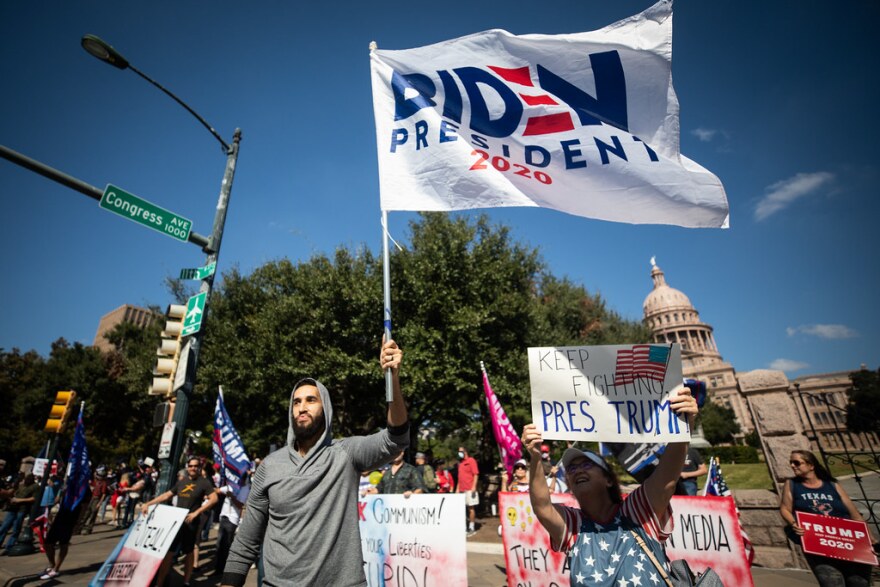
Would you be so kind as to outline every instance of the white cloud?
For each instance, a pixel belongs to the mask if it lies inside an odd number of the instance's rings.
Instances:
[[[771,362],[769,366],[770,369],[778,370],[786,372],[790,372],[802,370],[808,368],[809,364],[798,361],[783,358],[779,358]]]
[[[758,203],[755,209],[755,219],[759,222],[784,209],[797,200],[814,192],[833,181],[835,176],[828,172],[817,172],[815,173],[799,173],[788,179],[777,182],[765,188],[766,194]]]
[[[793,336],[799,333],[802,334],[814,336],[821,338],[834,340],[854,338],[860,335],[857,331],[841,324],[814,324],[810,325],[803,325],[796,327],[789,327],[786,329],[788,336]]]
[[[691,134],[697,137],[700,141],[705,142],[710,142],[718,132],[717,130],[713,129],[708,129],[700,127],[691,131]]]

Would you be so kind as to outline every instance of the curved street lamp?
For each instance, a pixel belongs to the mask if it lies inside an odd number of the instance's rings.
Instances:
[[[81,43],[82,48],[96,58],[121,70],[130,69],[138,75],[152,84],[181,105],[197,119],[221,144],[228,155],[231,148],[213,128],[196,112],[192,108],[171,92],[154,80],[130,64],[117,50],[100,38],[94,35],[89,34],[82,36]]]
[[[235,129],[232,145],[227,144],[214,129],[197,113],[178,97],[135,67],[108,43],[96,36],[88,34],[82,37],[81,46],[92,56],[121,70],[129,69],[158,88],[181,105],[201,123],[221,144],[227,156],[227,161],[216,210],[212,233],[207,245],[203,249],[207,254],[206,266],[212,263],[217,263],[234,175],[241,137],[241,129]],[[206,293],[206,297],[202,328],[191,336],[189,363],[184,384],[177,392],[176,403],[173,413],[174,431],[169,458],[163,460],[158,487],[160,493],[170,489],[186,442],[185,434],[189,403],[194,387],[200,347],[205,330],[204,323],[214,279],[213,273],[201,281],[200,293]]]

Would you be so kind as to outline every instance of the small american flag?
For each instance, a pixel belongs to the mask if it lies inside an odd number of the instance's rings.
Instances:
[[[733,495],[723,477],[720,464],[715,457],[711,457],[709,465],[709,469],[703,494],[709,496],[719,496],[724,497]],[[755,557],[755,551],[752,543],[740,521],[740,530],[742,535],[746,556],[751,567]],[[735,506],[736,512],[738,517],[740,516],[739,509]]]
[[[645,378],[660,382],[664,382],[670,351],[670,346],[650,345],[635,345],[629,349],[618,350],[615,371],[615,385],[622,385],[633,382],[636,378]]]

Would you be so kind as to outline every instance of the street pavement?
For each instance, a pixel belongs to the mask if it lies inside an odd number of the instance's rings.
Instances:
[[[125,532],[105,525],[97,525],[93,534],[74,536],[60,574],[56,578],[43,581],[39,578],[49,564],[45,556],[37,550],[34,554],[12,557],[0,555],[0,586],[6,587],[72,585],[87,585]],[[472,587],[503,587],[507,586],[504,554],[501,539],[497,534],[498,518],[488,518],[481,521],[480,528],[476,535],[468,539],[468,585]],[[818,585],[810,571],[753,568],[753,576],[756,587],[812,587]],[[190,583],[195,586],[213,587],[219,584],[219,578],[212,574],[213,567],[215,530],[212,530],[210,540],[202,544],[199,559],[199,565]],[[168,587],[182,586],[182,558],[169,578]],[[246,587],[256,587],[256,571],[252,570],[246,583]]]

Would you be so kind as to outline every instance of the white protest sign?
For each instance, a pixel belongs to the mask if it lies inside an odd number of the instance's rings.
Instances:
[[[129,530],[102,566],[89,586],[99,586],[107,584],[118,585],[149,585],[176,536],[188,513],[187,509],[163,505],[153,506],[147,516],[138,515]]]
[[[34,461],[32,472],[36,477],[42,477],[45,471],[48,464],[48,459],[44,458],[36,458]]]
[[[690,432],[686,419],[673,414],[669,404],[670,391],[682,383],[681,350],[678,344],[621,345],[569,347],[534,347],[528,349],[533,421],[546,439],[618,442],[647,442],[652,443],[686,441],[690,440]]]
[[[365,572],[369,586],[399,587],[419,585],[467,586],[467,578],[464,494],[413,495],[406,499],[403,495],[374,494],[363,497],[359,503],[359,521]]]
[[[701,573],[708,567],[712,567],[725,585],[752,587],[753,581],[733,497],[703,496],[674,496],[671,501],[674,518],[674,531],[665,544],[669,560],[686,559],[694,573]]]

